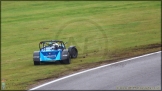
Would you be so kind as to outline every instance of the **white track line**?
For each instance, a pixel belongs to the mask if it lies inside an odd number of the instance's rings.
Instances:
[[[39,88],[47,85],[61,80],[74,76],[87,72],[98,69],[108,66],[115,64],[124,62],[135,59],[147,56],[151,55],[162,52],[160,51],[152,53],[151,53],[140,56],[135,57],[128,59],[117,62],[105,65],[100,66],[95,68],[90,69],[80,72],[69,75],[55,80],[48,82],[38,86],[31,89],[29,90],[35,90]]]

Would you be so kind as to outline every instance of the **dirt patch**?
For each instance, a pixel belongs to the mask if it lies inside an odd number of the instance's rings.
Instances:
[[[56,75],[51,76],[47,78],[44,78],[36,80],[35,79],[36,83],[36,84],[30,86],[29,88],[31,88],[37,86],[46,82],[48,82],[55,79],[62,77],[66,75],[68,75],[78,72],[88,69],[96,67],[102,65],[110,63],[115,62],[129,58],[136,56],[137,56],[153,52],[159,51],[161,50],[161,46],[162,46],[160,43],[156,43],[156,44],[145,45],[141,46],[135,46],[134,48],[130,48],[122,50],[120,50],[106,54],[111,58],[108,60],[104,60],[99,62],[91,63],[86,64],[82,65],[79,66],[70,70],[68,70],[64,72],[60,73]],[[81,62],[84,60],[80,60]],[[83,59],[85,57],[84,55]]]
[[[119,59],[128,58],[141,55],[144,54],[152,52],[155,52],[161,50],[161,47],[162,45],[157,43],[156,44],[144,45],[140,46],[136,46],[133,48],[129,48],[125,50],[116,51],[116,52],[109,53],[109,56],[113,59]]]

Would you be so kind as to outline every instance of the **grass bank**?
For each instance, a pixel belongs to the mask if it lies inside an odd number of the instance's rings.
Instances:
[[[45,1],[11,1],[2,1],[1,12],[1,78],[5,80],[7,90],[19,90],[28,89],[33,86],[49,80],[52,78],[55,78],[78,71],[84,69],[97,66],[106,63],[117,61],[117,60],[147,53],[161,50],[161,2],[155,1],[122,1],[118,2],[106,1],[71,1],[67,2],[63,1]],[[73,59],[71,65],[53,64],[47,64],[38,66],[34,66],[32,58],[33,51],[38,50],[38,43],[43,40],[50,40],[53,39],[57,39],[62,40],[68,42],[67,46],[71,45],[76,45],[79,51],[78,59]]]

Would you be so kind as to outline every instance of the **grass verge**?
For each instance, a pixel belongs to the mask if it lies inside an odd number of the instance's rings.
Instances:
[[[7,90],[21,90],[28,89],[33,86],[33,84],[41,83],[49,80],[55,78],[69,74],[89,68],[131,57],[133,56],[137,56],[142,54],[161,50],[161,1],[124,1],[118,2],[114,1],[77,1],[67,2],[59,1],[55,2],[47,1],[21,1],[23,2],[15,1],[2,1],[1,4],[1,57],[1,78],[5,80]],[[50,40],[52,39],[58,39],[63,41],[68,42],[67,46],[72,45],[76,45],[79,51],[79,55],[77,59],[73,59],[71,65],[63,65],[58,63],[54,64],[46,64],[34,67],[32,57],[34,51],[38,50],[38,43],[43,40]]]

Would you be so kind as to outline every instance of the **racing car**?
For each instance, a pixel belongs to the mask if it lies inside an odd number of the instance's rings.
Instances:
[[[66,48],[65,44],[68,42],[64,43],[63,41],[57,40],[50,40],[48,41],[41,41],[39,44],[39,51],[34,51],[33,55],[33,59],[34,65],[40,65],[41,63],[48,62],[54,62],[59,61],[61,63],[66,64],[70,64],[70,59],[73,58],[77,58],[78,52],[77,48],[75,47],[77,46],[71,46],[67,48]]]

